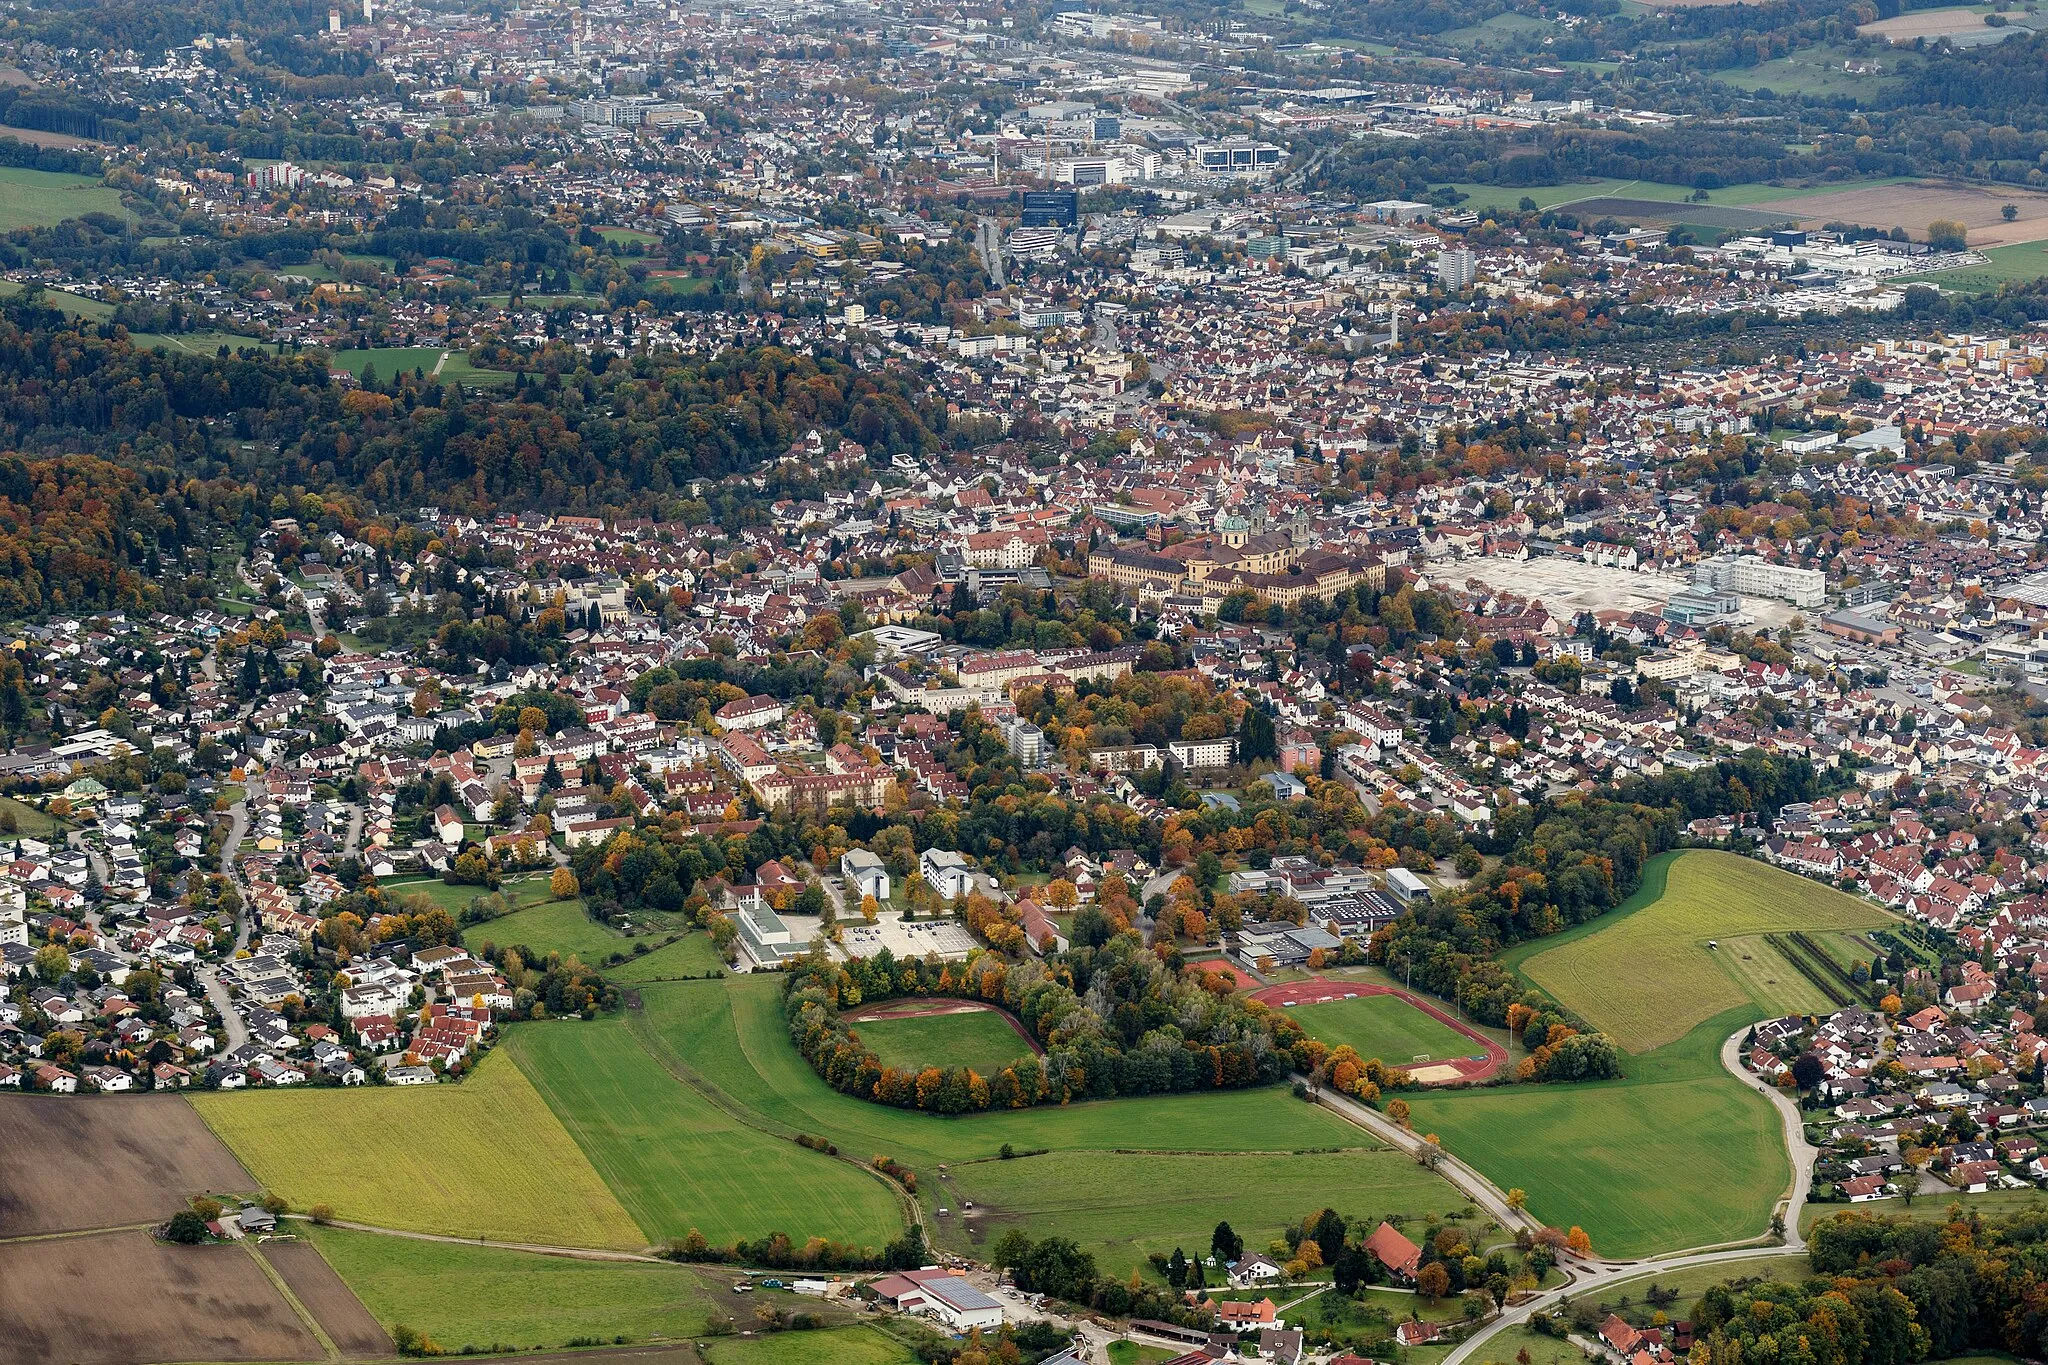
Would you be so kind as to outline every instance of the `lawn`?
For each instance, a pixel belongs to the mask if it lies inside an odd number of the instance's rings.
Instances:
[[[791,1332],[748,1338],[724,1338],[700,1344],[699,1349],[710,1365],[915,1365],[916,1358],[907,1347],[876,1329],[864,1325],[823,1331]]]
[[[468,1347],[559,1348],[579,1339],[672,1340],[701,1334],[719,1298],[698,1271],[679,1266],[580,1260],[493,1248],[430,1242],[318,1227],[309,1233],[316,1247],[386,1328],[402,1324],[425,1333],[451,1353]]]
[[[473,899],[490,893],[488,888],[476,885],[451,885],[435,876],[380,880],[379,885],[391,897],[411,895],[423,896],[437,907],[456,915],[467,908]],[[548,876],[507,880],[501,884],[500,893],[510,902],[521,905],[532,905],[547,899],[550,894]],[[510,920],[514,916],[504,916],[493,924]],[[511,941],[500,937],[497,941]]]
[[[49,227],[96,210],[126,221],[133,216],[122,206],[119,191],[102,183],[98,177],[14,167],[0,168],[0,230]]]
[[[379,380],[388,380],[398,372],[411,373],[416,370],[432,376],[443,355],[443,347],[389,347],[333,351],[330,360],[331,370],[359,376],[367,365]]]
[[[812,1236],[878,1248],[900,1233],[904,1222],[896,1197],[881,1177],[745,1126],[669,1073],[616,1018],[586,1024],[552,1023],[512,1028],[506,1047],[651,1242],[683,1237],[694,1227],[718,1245],[784,1231],[799,1243]]]
[[[1408,1096],[1416,1130],[1440,1135],[1447,1149],[1473,1165],[1502,1188],[1524,1188],[1531,1212],[1556,1227],[1583,1226],[1600,1255],[1626,1257],[1752,1238],[1764,1233],[1774,1205],[1790,1184],[1790,1169],[1779,1119],[1768,1101],[1720,1068],[1718,1049],[1727,1037],[1761,1012],[1745,1003],[1703,1022],[1682,1040],[1626,1060],[1630,1075],[1624,1080],[1565,1086],[1535,1085]]]
[[[1857,56],[1852,48],[1842,45],[1819,45],[1754,66],[1726,69],[1713,73],[1711,79],[1750,92],[1767,88],[1780,95],[1811,95],[1829,98],[1845,95],[1860,101],[1872,100],[1902,83],[1902,62],[1895,50],[1882,57],[1883,73],[1858,73],[1844,70],[1844,62]]]
[[[32,838],[50,838],[61,834],[71,826],[35,807],[11,797],[0,797],[0,815],[11,815],[16,823],[8,832]]]
[[[42,305],[58,310],[66,316],[98,322],[110,319],[114,310],[114,306],[100,300],[46,287],[42,290],[41,299]],[[22,292],[23,286],[14,281],[0,280],[0,299],[11,298]]]
[[[1294,1006],[1284,1012],[1312,1036],[1335,1046],[1349,1044],[1364,1058],[1378,1058],[1390,1064],[1404,1064],[1413,1060],[1439,1060],[1469,1056],[1480,1049],[1472,1040],[1396,996],[1379,995]]]
[[[137,348],[170,350],[186,354],[216,357],[223,346],[233,355],[246,348],[253,348],[264,353],[276,353],[277,345],[257,338],[219,331],[196,331],[188,333],[163,334],[151,333],[131,333],[130,340]]]
[[[986,1078],[1032,1051],[1003,1014],[986,1008],[968,1012],[910,1018],[865,1020],[853,1025],[860,1038],[875,1052],[885,1066],[919,1071],[927,1066],[971,1068]]]
[[[823,1134],[850,1154],[892,1156],[920,1173],[920,1196],[931,1209],[951,1185],[947,1199],[971,1199],[1039,1235],[1070,1230],[1109,1265],[1127,1267],[1138,1249],[1205,1242],[1223,1204],[1241,1208],[1245,1225],[1273,1230],[1315,1207],[1335,1202],[1347,1213],[1463,1207],[1457,1192],[1408,1162],[1368,1151],[1361,1130],[1276,1088],[1126,1099],[947,1119],[889,1108],[832,1091],[790,1045],[779,1007],[780,982],[769,976],[734,976],[721,981],[661,984],[640,989],[645,1012],[627,1015],[627,1025],[695,1083],[778,1134]],[[984,1234],[956,1212],[930,1221],[939,1244],[968,1252]],[[1085,1181],[1090,1198],[1078,1201],[1048,1171]],[[1050,1148],[1051,1156],[995,1161],[1005,1143],[1022,1152]],[[1121,1200],[1113,1217],[1082,1204]],[[1314,1166],[1318,1179],[1297,1183],[1289,1172]],[[1199,1191],[1199,1204],[1174,1196],[1180,1190]],[[1229,1186],[1214,1184],[1212,1173],[1229,1171]],[[939,1164],[950,1165],[950,1183],[937,1179]],[[1000,1220],[974,1220],[1000,1230]]]
[[[1780,1254],[1703,1264],[1675,1271],[1651,1272],[1642,1277],[1601,1286],[1598,1302],[1615,1306],[1624,1295],[1647,1308],[1647,1293],[1652,1287],[1677,1291],[1679,1298],[1665,1309],[1668,1318],[1687,1320],[1707,1289],[1738,1279],[1753,1279],[1777,1282],[1798,1282],[1812,1275],[1809,1259],[1803,1254]]]
[[[1950,1222],[1958,1212],[1966,1219],[1972,1212],[1988,1219],[2023,1212],[2038,1212],[2048,1208],[2048,1193],[2028,1188],[2017,1190],[1992,1190],[1977,1195],[1942,1191],[1916,1195],[1910,1206],[1900,1197],[1853,1206],[1837,1203],[1808,1203],[1802,1211],[1801,1230],[1810,1229],[1815,1222],[1846,1212],[1875,1217],[1902,1218],[1923,1222]]]
[[[578,1247],[638,1248],[647,1240],[519,1067],[508,1058],[491,1055],[464,1082],[424,1088],[294,1089],[199,1094],[190,1097],[200,1114],[258,1180],[298,1210],[325,1203],[342,1219],[411,1231]]]
[[[1129,1341],[1116,1341],[1108,1344],[1107,1351],[1109,1365],[1160,1365],[1164,1362],[1175,1358],[1178,1353],[1170,1350]]]
[[[507,371],[482,369],[475,367],[463,352],[449,352],[446,360],[442,362],[438,377],[444,383],[459,383],[472,388],[481,386],[492,387],[509,384],[514,377]]]
[[[1419,1225],[1426,1216],[1466,1209],[1469,1201],[1405,1154],[1365,1147],[1330,1153],[1138,1154],[1069,1150],[1044,1155],[952,1165],[938,1185],[950,1195],[947,1216],[937,1220],[949,1241],[964,1241],[982,1253],[1011,1227],[1020,1227],[1035,1239],[1055,1234],[1072,1237],[1094,1252],[1102,1270],[1121,1279],[1155,1252],[1167,1256],[1177,1246],[1196,1258],[1205,1253],[1216,1222],[1228,1220],[1253,1248],[1263,1248],[1307,1212],[1330,1205],[1352,1219],[1404,1215]]]
[[[724,965],[710,936],[703,932],[690,932],[675,942],[631,958],[606,972],[607,978],[623,984],[638,984],[656,981],[703,977],[710,973],[723,970]]]
[[[466,928],[465,942],[489,942],[500,945],[522,945],[536,952],[578,956],[586,965],[601,966],[611,954],[631,951],[631,941],[611,928],[589,918],[580,897],[562,901],[548,900],[548,879],[541,878],[529,884],[538,888],[538,901],[505,916]]]
[[[1769,933],[1875,928],[1892,922],[1888,916],[1867,903],[1757,861],[1722,852],[1693,850],[1652,859],[1638,892],[1618,909],[1576,928],[1506,955],[1502,960],[1630,1051],[1643,1052],[1676,1041],[1710,1017],[1748,1005],[1767,1014],[1796,1008],[1803,997],[1785,977],[1789,963],[1776,972],[1732,941]]]

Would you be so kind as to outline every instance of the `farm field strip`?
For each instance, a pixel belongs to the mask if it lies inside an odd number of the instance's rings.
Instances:
[[[181,1097],[166,1095],[125,1095],[112,1104],[61,1096],[16,1095],[0,1101],[0,1237],[11,1238],[144,1223],[167,1218],[194,1195],[254,1191],[258,1182]]]
[[[1692,850],[1654,860],[1637,894],[1626,905],[1518,956],[1523,974],[1630,1051],[1642,1052],[1673,1042],[1710,1017],[1747,1003],[1768,1012],[1777,1004],[1775,992],[1716,959],[1724,950],[1705,946],[1771,933],[1863,929],[1891,923],[1890,917],[1861,901],[1753,860],[1719,852]]]
[[[626,1337],[632,1341],[681,1338],[702,1333],[717,1298],[736,1301],[730,1294],[716,1295],[704,1273],[680,1266],[586,1261],[502,1249],[426,1242],[327,1228],[312,1229],[311,1242],[383,1326],[406,1325],[432,1337],[447,1350],[504,1346],[522,1350],[565,1346],[570,1340]]]
[[[189,1097],[201,1116],[265,1187],[299,1208],[328,1204],[343,1219],[410,1231],[566,1246],[638,1249],[646,1240],[571,1136],[512,1059],[492,1054],[459,1084],[338,1091],[296,1089],[214,1093]]]
[[[783,1231],[799,1242],[812,1236],[879,1248],[902,1229],[896,1199],[879,1177],[744,1126],[667,1072],[618,1019],[595,1022],[514,1026],[505,1045],[651,1242],[682,1237],[694,1227],[717,1245]]]

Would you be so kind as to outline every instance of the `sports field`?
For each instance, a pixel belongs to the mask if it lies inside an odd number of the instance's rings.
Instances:
[[[904,1069],[967,1067],[986,1077],[1033,1051],[1005,1014],[987,1008],[953,1009],[949,1012],[860,1019],[852,1027],[886,1066]]]
[[[121,204],[119,191],[102,183],[98,177],[14,167],[0,167],[0,230],[49,227],[92,211],[105,213],[126,221],[133,217]]]
[[[1679,1042],[1627,1059],[1629,1076],[1619,1081],[1563,1086],[1538,1085],[1409,1095],[1415,1130],[1439,1134],[1448,1150],[1470,1163],[1501,1188],[1523,1188],[1532,1214],[1555,1226],[1582,1225],[1601,1256],[1628,1257],[1760,1236],[1791,1178],[1780,1122],[1768,1100],[1723,1071],[1717,1054],[1724,1039],[1761,1013],[1747,1002],[1704,1021]]]
[[[1407,1161],[1368,1151],[1360,1130],[1275,1088],[1127,1099],[945,1119],[892,1108],[833,1092],[790,1045],[779,1007],[779,982],[760,975],[642,987],[643,1012],[627,1014],[627,1024],[692,1080],[776,1132],[823,1134],[850,1154],[891,1156],[916,1170],[933,1237],[941,1245],[968,1253],[1013,1224],[1039,1235],[1069,1231],[1119,1274],[1142,1260],[1145,1249],[1204,1241],[1219,1215],[1198,1216],[1174,1192],[1199,1192],[1200,1208],[1213,1210],[1222,1194],[1214,1173],[1227,1170],[1232,1188],[1248,1190],[1241,1230],[1260,1245],[1309,1205],[1341,1198],[1346,1210],[1423,1213],[1464,1206],[1454,1189]],[[1093,1199],[1118,1199],[1117,1213],[1103,1217],[1082,1206],[1049,1172],[1085,1184]],[[996,1216],[969,1220],[953,1201],[971,1199]],[[1021,1153],[1050,1148],[1050,1156],[999,1160],[1004,1144]],[[1291,1172],[1316,1165],[1317,1180],[1297,1183]],[[937,1179],[939,1164],[950,1166],[948,1182]],[[936,1216],[941,1195],[952,1213]]]
[[[298,1210],[325,1203],[341,1218],[378,1226],[466,1237],[584,1247],[638,1248],[648,1241],[514,1061],[492,1054],[464,1082],[426,1088],[294,1089],[195,1094],[190,1102],[255,1177]]]
[[[881,1177],[745,1126],[669,1073],[626,1029],[623,1019],[592,1022],[536,1024],[513,1028],[505,1045],[651,1243],[684,1236],[694,1227],[717,1245],[783,1231],[799,1242],[813,1236],[878,1248],[900,1233],[903,1223],[895,1195]]]
[[[560,1348],[577,1339],[672,1340],[701,1333],[711,1314],[735,1297],[717,1287],[732,1276],[716,1279],[682,1266],[580,1260],[492,1248],[428,1242],[326,1228],[306,1228],[313,1243],[385,1328],[402,1324],[428,1335],[451,1354],[469,1347]]]
[[[1765,1014],[1810,1007],[1811,986],[1768,948],[1759,936],[1769,933],[1875,928],[1891,922],[1888,916],[1867,903],[1763,863],[1718,851],[1691,850],[1652,859],[1637,895],[1609,914],[1505,956],[1503,960],[1628,1050],[1641,1053],[1674,1042],[1711,1017],[1748,1005]]]
[[[1285,1013],[1311,1035],[1334,1046],[1349,1044],[1364,1058],[1378,1058],[1391,1065],[1402,1065],[1415,1060],[1437,1060],[1465,1056],[1478,1050],[1475,1042],[1394,995],[1375,995],[1289,1007]]]

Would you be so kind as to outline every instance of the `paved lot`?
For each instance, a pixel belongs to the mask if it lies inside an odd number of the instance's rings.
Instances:
[[[1470,578],[1493,588],[1536,598],[1553,611],[1639,610],[1658,613],[1671,596],[1690,587],[1690,580],[1670,575],[1597,566],[1552,555],[1523,561],[1486,557],[1430,564],[1422,570],[1430,580],[1461,586]],[[1743,608],[1757,623],[1776,630],[1801,612],[1787,603],[1762,598],[1744,597]]]
[[[873,925],[849,925],[844,929],[843,946],[848,956],[870,956],[886,946],[896,957],[922,957],[934,953],[945,960],[963,959],[976,945],[968,929],[951,921],[916,921],[905,925],[897,916],[886,913]]]

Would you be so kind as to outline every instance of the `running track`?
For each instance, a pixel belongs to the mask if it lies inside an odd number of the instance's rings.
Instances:
[[[1472,1040],[1484,1054],[1427,1063],[1427,1067],[1448,1067],[1457,1071],[1459,1080],[1468,1083],[1490,1079],[1508,1063],[1507,1050],[1433,1003],[1398,988],[1318,977],[1309,980],[1272,986],[1253,993],[1251,998],[1276,1008],[1331,1002],[1348,998],[1386,995],[1396,997]]]

